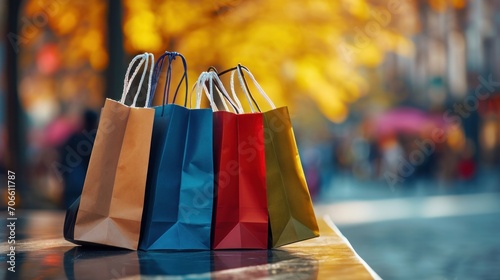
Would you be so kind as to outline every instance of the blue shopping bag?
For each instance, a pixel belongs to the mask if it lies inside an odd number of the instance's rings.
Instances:
[[[144,213],[141,232],[140,250],[160,250],[164,249],[183,250],[209,250],[213,205],[214,181],[214,174],[212,142],[212,118],[213,114],[211,109],[189,109],[185,107],[187,100],[187,69],[186,62],[183,56],[177,53],[166,52],[156,62],[152,84],[156,85],[164,62],[168,58],[168,66],[164,91],[163,105],[154,107],[155,112],[145,200]],[[169,91],[172,69],[172,62],[177,57],[181,57],[184,67],[184,74],[174,95],[172,104],[167,104],[169,99]],[[184,106],[174,104],[179,87],[184,80],[186,87],[186,96]],[[155,86],[151,89],[154,94]]]

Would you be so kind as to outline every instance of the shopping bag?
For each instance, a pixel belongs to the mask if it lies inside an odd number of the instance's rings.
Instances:
[[[264,138],[267,194],[270,228],[270,247],[277,247],[291,243],[319,236],[319,231],[312,203],[304,173],[301,163],[287,106],[277,108],[258,83],[248,68],[239,65],[236,68],[241,86],[253,112],[262,111],[251,94],[245,78],[245,73],[250,77],[258,91],[271,106],[273,110],[262,112]],[[233,98],[238,99],[232,85]],[[234,79],[234,70],[230,81]]]
[[[64,224],[63,229],[63,237],[68,241],[75,243],[74,236],[74,231],[76,219],[77,214],[80,202],[80,197],[78,197],[70,206],[67,210],[66,212]]]
[[[265,156],[263,144],[263,121],[262,114],[239,114],[227,111],[219,111],[213,99],[213,82],[218,83],[216,89],[224,91],[224,96],[221,100],[227,110],[224,99],[230,99],[222,84],[214,72],[204,72],[200,77],[198,85],[202,85],[214,111],[213,125],[214,162],[216,173],[215,177],[216,189],[213,223],[212,249],[266,249],[268,245],[268,223],[265,170]],[[210,84],[207,90],[206,80]]]
[[[147,173],[154,113],[153,109],[135,107],[146,72],[152,72],[154,60],[153,55],[145,53],[134,58],[130,64],[126,74],[122,98],[119,102],[107,98],[102,110],[99,125],[84,184],[74,230],[74,240],[131,249],[137,249],[139,240]],[[145,61],[145,67],[133,103],[130,107],[124,104],[133,80]],[[128,81],[131,68],[138,59],[140,63]],[[148,99],[151,85],[151,73],[150,73],[146,98]],[[150,70],[147,69],[150,57],[152,61]]]
[[[268,205],[271,229],[271,247],[277,247],[291,243],[312,238],[319,236],[319,231],[311,199],[305,177],[302,167],[287,107],[281,107],[263,113],[264,119],[264,130],[268,135],[270,140],[265,142],[266,174]]]
[[[64,239],[68,241],[79,245],[83,245],[87,247],[92,247],[96,248],[101,247],[107,247],[106,245],[98,244],[90,242],[75,240],[74,236],[74,232],[76,220],[80,203],[81,196],[79,196],[70,206],[67,210],[66,213],[63,228],[63,235]]]
[[[167,79],[164,90],[163,105],[154,107],[155,112],[149,166],[145,204],[140,245],[140,249],[145,250],[173,249],[184,250],[210,250],[210,245],[214,184],[214,176],[212,142],[212,111],[208,109],[190,109],[174,104],[166,104],[169,99],[169,93],[172,61],[178,56],[182,59],[184,67],[184,73],[177,89],[182,83],[185,78],[187,97],[187,67],[184,57],[180,54],[167,52],[159,58],[156,64],[153,84],[156,84],[158,78],[165,59],[168,58]],[[174,103],[177,94],[176,90],[173,100]],[[152,89],[154,95],[155,86]]]

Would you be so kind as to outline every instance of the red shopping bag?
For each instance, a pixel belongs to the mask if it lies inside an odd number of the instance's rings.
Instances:
[[[263,134],[263,114],[238,114],[226,111],[218,111],[213,100],[213,94],[204,87],[214,110],[213,123],[214,162],[216,190],[214,204],[212,244],[212,249],[266,249],[268,245],[268,213],[267,204],[265,166],[265,154]],[[220,90],[224,91],[225,98],[230,99],[219,80],[217,74],[213,72],[205,73],[201,75],[198,84],[205,84],[201,81],[204,74],[210,83],[217,82]],[[214,88],[210,84],[210,89]]]

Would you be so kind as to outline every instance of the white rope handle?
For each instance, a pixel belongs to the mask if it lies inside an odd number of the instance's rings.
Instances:
[[[230,110],[225,99],[228,98],[230,103],[235,103],[230,97],[221,81],[218,76],[216,72],[202,72],[196,84],[196,93],[197,97],[196,102],[196,108],[199,109],[201,105],[201,98],[203,91],[209,100],[210,104],[213,111],[217,111],[219,110],[215,103],[214,99],[213,90],[214,86],[213,85],[214,79],[218,86],[219,87],[215,87],[218,94],[224,107],[225,112]],[[208,89],[205,82],[209,81],[209,87]],[[234,110],[231,111],[235,112]]]
[[[208,99],[211,107],[214,112],[219,110],[216,104],[215,105],[214,97],[212,89],[213,89],[213,81],[210,72],[202,72],[198,81],[197,87],[197,101],[196,108],[200,108],[201,104],[202,92],[204,92]],[[227,106],[223,100],[223,105],[226,110],[228,110]],[[206,81],[209,81],[210,89],[206,86]]]
[[[276,109],[276,107],[272,101],[265,92],[256,80],[254,76],[253,76],[251,72],[243,67],[239,67],[241,70],[247,72],[252,81],[259,92],[266,100],[272,108],[272,109]],[[253,114],[255,111],[252,101],[250,97],[250,92],[248,92],[245,86],[243,78],[242,73],[236,69],[240,83],[240,85],[244,92],[250,105]],[[232,75],[232,81],[233,79],[234,75],[233,77]]]
[[[124,104],[126,97],[129,92],[133,82],[139,71],[144,63],[145,62],[143,73],[142,73],[138,88],[133,100],[131,107],[136,107],[136,103],[143,84],[146,73],[148,71],[149,59],[150,57],[152,61],[151,66],[149,72],[148,85],[148,89],[146,97],[146,108],[148,105],[148,101],[150,97],[150,92],[152,76],[153,69],[154,63],[154,55],[149,53],[146,53],[135,56],[129,64],[126,73],[124,81],[124,86],[121,99],[120,98],[120,103]],[[139,63],[136,67],[132,75],[129,80],[130,72],[134,64],[139,59]]]
[[[231,72],[230,83],[230,87],[233,98],[233,99],[236,103],[237,107],[238,105],[239,112],[243,113],[244,112],[243,107],[238,97],[237,96],[234,85],[234,77],[235,71],[233,71]],[[252,104],[251,105],[252,107]]]
[[[223,85],[218,76],[215,72],[208,72],[209,83],[210,87],[210,93],[212,96],[212,100],[213,98],[213,92],[212,92],[214,87],[213,84],[214,79],[218,85],[219,86],[215,88],[224,107],[224,111],[229,111],[229,108],[226,101],[226,97],[230,99],[230,97]],[[220,89],[221,90],[223,91],[221,93]],[[205,83],[205,87],[206,89],[206,85]]]
[[[130,62],[125,75],[124,81],[124,85],[121,100],[120,98],[120,103],[124,103],[128,92],[130,87],[129,76],[131,70],[135,62],[139,59],[140,59],[140,63],[139,64],[136,68],[130,80],[131,81],[134,79],[139,69],[142,65],[144,61],[144,54],[142,54],[134,57],[131,62]]]
[[[214,88],[212,82],[213,81],[215,80],[218,86],[216,87],[215,88],[224,107],[226,111],[231,111],[234,113],[239,113],[240,111],[238,106],[228,93],[219,77],[217,73],[213,71],[209,72],[210,78],[210,86],[212,90]],[[228,103],[229,101],[229,105],[228,107]]]
[[[122,96],[121,100],[125,98],[126,96],[125,97],[123,96],[129,83],[129,77],[130,71],[132,68],[132,67],[136,60],[140,59],[141,63],[143,60],[143,54],[139,55],[136,55],[129,64],[129,66],[128,66],[124,80],[124,86],[122,94]],[[139,66],[142,65],[140,62]]]
[[[146,57],[146,62],[145,64],[143,73],[139,84],[139,88],[135,96],[132,106],[135,107],[136,105],[137,100],[139,96],[139,93],[142,87],[143,82],[145,75],[148,70],[148,67],[149,59],[151,59],[151,65],[149,71],[148,82],[148,86],[147,90],[145,107],[149,107],[150,92],[151,88],[153,72],[154,68],[154,55],[151,53],[145,53]]]
[[[199,77],[196,83],[195,82],[196,98],[196,103],[195,107],[196,109],[200,109],[201,105],[201,101],[204,88],[206,90],[207,90],[205,84],[207,80],[207,72],[202,72]],[[207,97],[209,101],[211,107],[213,111],[218,111],[218,109],[214,102],[212,94],[208,94]]]

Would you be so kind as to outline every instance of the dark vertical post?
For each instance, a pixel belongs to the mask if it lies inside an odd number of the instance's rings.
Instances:
[[[108,37],[108,47],[109,63],[107,71],[106,96],[112,99],[119,100],[121,96],[121,90],[123,86],[123,78],[125,73],[123,39],[122,26],[122,5],[120,0],[110,0],[108,7],[108,31],[107,29]]]
[[[18,64],[17,66],[19,46],[15,46],[17,42],[12,42],[9,38],[15,35],[19,35],[18,21],[21,4],[22,1],[14,0],[9,0],[7,4],[7,24],[4,36],[5,40],[6,62],[6,87],[7,91],[6,102],[6,120],[7,138],[6,161],[7,169],[16,172],[16,182],[19,187],[17,190],[22,193],[25,186],[26,179],[25,156],[24,152],[26,147],[24,115],[20,105],[19,96],[17,87],[18,83]]]

